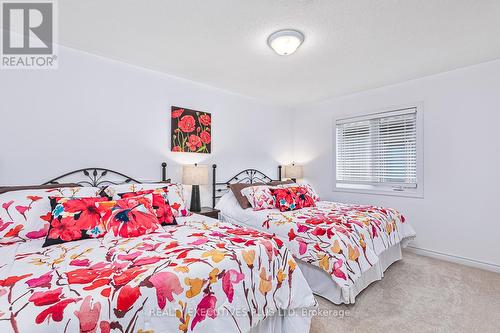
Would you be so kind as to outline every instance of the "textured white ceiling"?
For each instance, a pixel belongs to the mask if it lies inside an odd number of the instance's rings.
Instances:
[[[274,104],[293,106],[353,92],[403,81],[473,64],[500,58],[500,0],[166,0],[59,0],[59,42],[64,45],[239,93]],[[265,43],[269,34],[284,27],[301,30],[305,35],[306,41],[296,53],[288,57],[279,57]]]

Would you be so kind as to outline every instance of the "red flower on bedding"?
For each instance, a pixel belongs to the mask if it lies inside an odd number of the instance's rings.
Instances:
[[[151,200],[144,196],[140,196],[113,201],[97,203],[103,215],[104,223],[107,231],[112,231],[114,235],[126,238],[135,237],[153,232],[161,227],[158,219],[152,209]]]
[[[211,142],[211,137],[210,133],[206,132],[208,131],[204,131],[200,133],[200,137],[202,142],[205,144],[207,144]]]
[[[76,222],[72,217],[66,217],[61,219],[54,219],[51,223],[51,228],[49,231],[48,237],[52,239],[57,239],[59,238],[64,241],[69,241],[73,240],[80,239],[82,235],[81,233],[81,229],[77,227]]]
[[[130,285],[126,285],[120,289],[117,300],[117,310],[124,312],[128,311],[129,309],[133,307],[134,304],[141,294],[140,289],[138,286],[134,287],[128,286]]]
[[[61,287],[54,290],[50,290],[43,292],[38,292],[38,291],[33,293],[28,300],[28,301],[33,302],[34,305],[39,306],[43,306],[53,304],[59,301],[60,301],[62,294],[62,287]]]
[[[205,126],[210,126],[211,124],[211,118],[210,116],[206,114],[203,114],[198,117],[200,123]]]
[[[276,203],[276,207],[280,209],[280,211],[288,211],[314,206],[315,202],[313,198],[309,195],[308,189],[298,186],[300,187],[279,188],[275,189],[271,189],[271,193],[275,198]]]
[[[194,117],[190,115],[186,115],[180,119],[178,123],[178,127],[184,132],[186,133],[190,133],[194,131],[195,129],[195,121]]]
[[[161,225],[176,225],[175,217],[173,215],[172,210],[168,202],[167,194],[169,189],[167,187],[155,190],[147,190],[118,194],[123,199],[132,197],[142,195],[152,194],[152,207]]]
[[[62,203],[65,212],[79,214],[79,216],[76,220],[76,226],[80,229],[92,229],[100,223],[100,213],[96,206],[97,202],[105,201],[108,199],[100,197],[101,198],[81,198],[69,200]]]
[[[202,146],[202,141],[200,137],[196,135],[190,135],[189,137],[189,141],[187,142],[186,143],[190,151],[195,151]]]
[[[53,321],[58,322],[62,321],[65,308],[70,304],[78,301],[81,299],[74,299],[70,298],[72,299],[65,299],[56,304],[53,305],[49,307],[43,311],[35,318],[35,323],[39,324],[43,323],[47,317],[51,317]]]

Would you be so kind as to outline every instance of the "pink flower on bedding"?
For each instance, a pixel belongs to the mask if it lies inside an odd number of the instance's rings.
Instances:
[[[89,259],[75,259],[71,261],[70,261],[69,265],[72,266],[86,267],[90,266],[90,262]]]
[[[341,258],[334,263],[333,270],[333,275],[337,277],[342,279],[347,280],[347,278],[345,274],[341,269],[343,265],[343,261]]]
[[[140,258],[134,261],[133,262],[133,266],[137,266],[148,265],[153,264],[163,259],[160,257],[143,257],[145,258]]]
[[[299,254],[302,255],[306,253],[307,249],[307,243],[304,242],[300,240],[298,241],[299,245]]]
[[[8,227],[14,223],[12,222],[4,222],[4,221],[0,219],[0,232],[4,230]]]
[[[234,295],[234,289],[233,285],[238,283],[244,279],[245,275],[236,271],[237,270],[231,269],[226,272],[222,278],[222,287],[224,292],[228,298],[228,302],[232,303]]]
[[[13,200],[10,201],[2,204],[2,208],[6,210],[8,213],[8,210],[10,207],[14,202]]]
[[[197,307],[196,314],[191,324],[191,330],[193,330],[196,325],[200,322],[206,319],[207,316],[215,320],[217,314],[215,310],[217,299],[213,294],[208,294],[201,300]]]
[[[32,239],[38,239],[47,236],[47,234],[49,229],[49,225],[47,223],[43,228],[37,231],[32,231],[27,233],[26,236],[27,238]]]
[[[23,206],[17,205],[19,206],[15,206],[15,208],[19,213],[20,214],[24,217],[25,220],[27,220],[27,218],[25,214],[26,214],[26,211],[30,210],[30,207],[28,206]]]
[[[169,272],[159,272],[152,276],[149,280],[156,290],[157,299],[158,305],[160,309],[164,309],[166,305],[166,299],[171,303],[174,299],[173,294],[179,295],[184,291],[180,283],[178,276],[173,273]]]
[[[52,271],[50,271],[36,278],[33,278],[24,282],[31,288],[37,288],[41,287],[50,288],[51,286],[50,281],[51,283],[52,277]]]
[[[92,303],[92,296],[88,295],[90,296],[86,296],[80,307],[80,310],[74,312],[75,316],[79,319],[80,332],[91,333],[95,333],[97,329],[97,324],[99,320],[101,308],[101,304],[98,302]]]

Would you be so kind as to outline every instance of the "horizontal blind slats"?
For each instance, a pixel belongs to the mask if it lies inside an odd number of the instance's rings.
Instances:
[[[378,114],[370,118],[364,116],[362,120],[354,119],[350,122],[346,120],[339,121],[336,126],[337,148],[337,181],[347,183],[364,183],[377,184],[381,183],[394,184],[416,184],[417,178],[417,162],[416,145],[417,140],[416,117],[416,108],[398,110],[385,114]]]

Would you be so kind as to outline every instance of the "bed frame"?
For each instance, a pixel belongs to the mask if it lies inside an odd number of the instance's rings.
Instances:
[[[116,185],[132,183],[140,184],[144,183],[122,173],[113,170],[102,168],[93,167],[91,168],[86,168],[72,171],[52,179],[42,184],[43,185],[60,184],[63,179],[81,176],[81,180],[74,181],[70,179],[67,180],[82,186],[98,187],[110,185]],[[170,183],[171,179],[167,179],[167,163],[163,162],[161,165],[162,169],[162,175],[161,182]]]
[[[228,191],[231,184],[240,183],[245,183],[252,184],[258,182],[266,183],[273,181],[282,181],[282,167],[280,164],[278,167],[278,179],[273,179],[262,172],[258,170],[254,169],[246,169],[238,173],[225,182],[218,182],[216,175],[217,165],[213,163],[212,167],[213,171],[212,184],[212,208],[215,208],[216,200],[222,197],[222,195]]]

